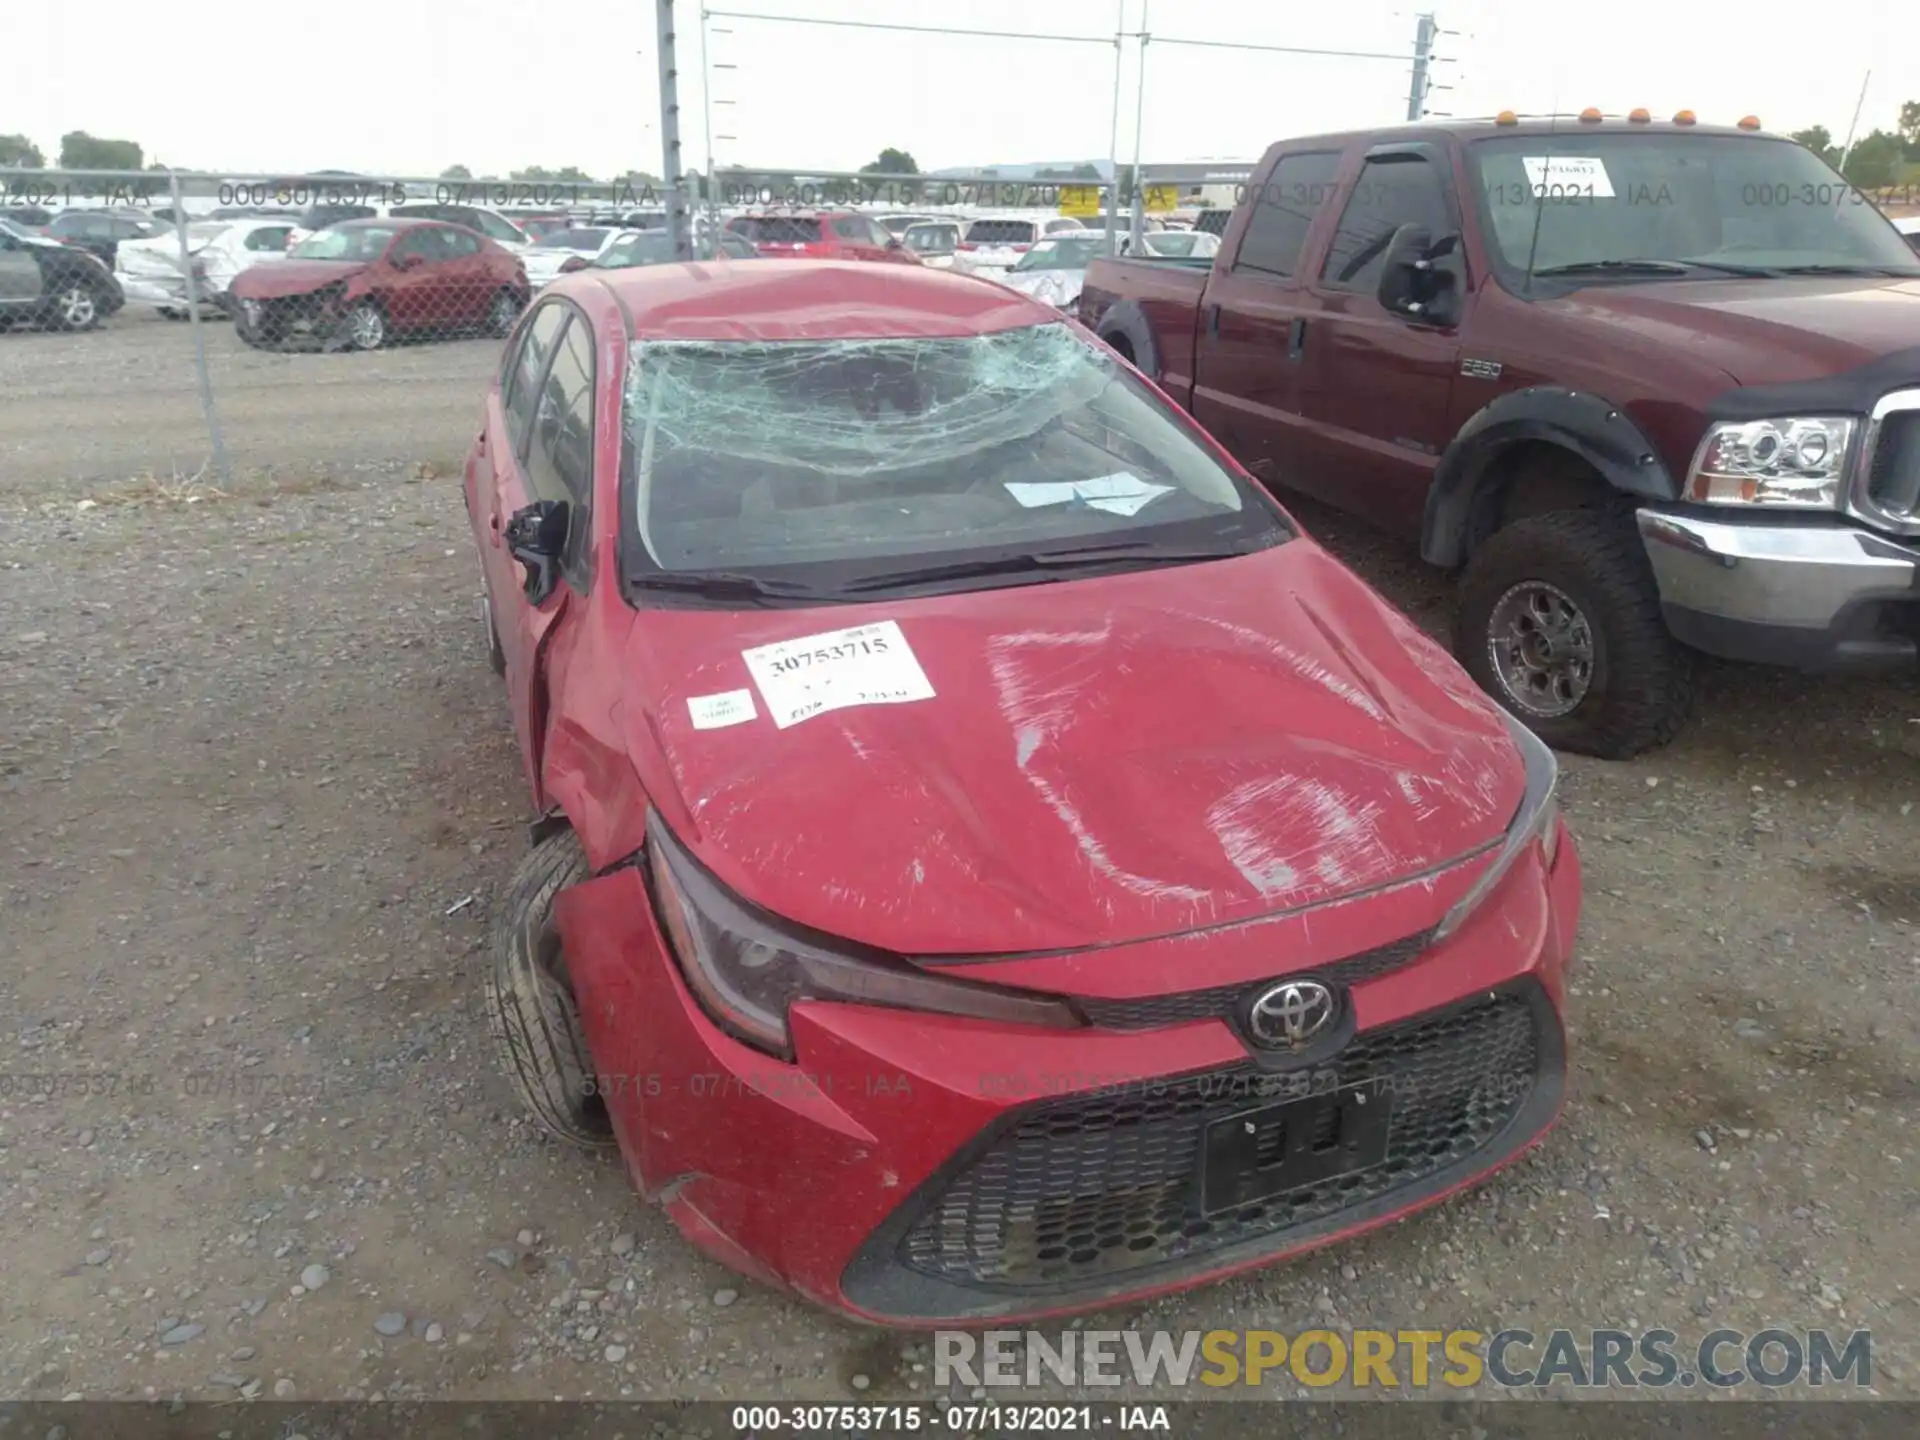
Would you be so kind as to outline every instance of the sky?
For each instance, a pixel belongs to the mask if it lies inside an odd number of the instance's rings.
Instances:
[[[94,0],[85,6],[22,5],[7,19],[8,77],[0,93],[0,133],[26,132],[54,160],[61,134],[74,129],[141,142],[150,161],[231,174],[337,168],[372,174],[431,176],[457,163],[482,176],[540,164],[603,175],[662,170],[655,7],[646,0],[567,0],[543,11],[523,0],[332,0],[320,6],[181,0],[177,43],[157,33],[146,0]],[[1171,44],[1177,38],[1411,55],[1417,11],[1372,4],[1286,8],[1266,0],[973,0],[964,5],[886,0],[714,0],[716,10],[1105,37],[1096,43],[916,34],[710,17],[710,57],[702,63],[700,4],[678,0],[683,162],[703,169],[709,115],[720,165],[855,170],[890,145],[910,152],[922,169],[1106,157],[1113,151],[1116,29],[1149,32],[1142,93],[1137,41],[1123,51],[1119,159],[1133,159],[1136,113],[1145,160],[1253,159],[1276,138],[1404,120],[1409,62],[1257,53]],[[1827,0],[1816,13],[1763,4],[1732,10],[1691,0],[1613,0],[1602,7],[1551,0],[1465,0],[1435,9],[1442,29],[1431,110],[1466,116],[1513,110],[1695,110],[1703,121],[1730,123],[1751,112],[1782,134],[1818,123],[1843,139],[1868,69],[1872,71],[1859,131],[1892,126],[1901,101],[1920,97],[1920,6],[1885,0]]]

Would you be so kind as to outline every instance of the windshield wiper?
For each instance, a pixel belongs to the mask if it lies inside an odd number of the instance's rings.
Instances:
[[[800,582],[724,571],[670,571],[644,574],[631,579],[632,588],[644,590],[689,593],[719,599],[795,598],[826,598],[826,593]]]
[[[1232,548],[1181,548],[1140,541],[1127,542],[1054,551],[1029,553],[890,571],[858,577],[838,587],[844,593],[855,593],[951,580],[1001,575],[1044,574],[1054,579],[1054,572],[1124,563],[1134,560],[1182,562],[1229,558],[1247,552]]]
[[[1913,278],[1920,275],[1920,267],[1821,263],[1790,265],[1778,267],[1778,273],[1793,275],[1869,276],[1876,277]]]
[[[1568,263],[1536,270],[1532,273],[1538,277],[1600,273],[1665,274],[1683,275],[1689,273],[1689,266],[1680,262],[1648,259],[1610,259]]]

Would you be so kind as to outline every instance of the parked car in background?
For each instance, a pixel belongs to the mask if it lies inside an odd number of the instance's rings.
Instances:
[[[64,330],[89,330],[124,304],[122,290],[106,264],[88,251],[22,230],[0,219],[0,325],[37,324]]]
[[[348,221],[383,218],[390,209],[386,204],[372,205],[328,202],[311,205],[301,212],[290,240],[290,248],[298,246],[313,234],[332,225]]]
[[[1920,216],[1897,217],[1892,222],[1897,232],[1905,237],[1908,243],[1916,252],[1920,252]]]
[[[533,243],[531,237],[501,213],[485,207],[420,201],[393,205],[387,213],[394,219],[429,219],[464,226],[513,251],[523,250]]]
[[[1194,230],[1224,237],[1234,212],[1229,208],[1209,208],[1201,211],[1196,217],[1192,226]]]
[[[0,205],[0,220],[5,220],[19,230],[34,234],[43,233],[54,217],[53,212],[41,207],[24,205]]]
[[[150,238],[160,230],[161,224],[149,212],[132,209],[106,209],[100,210],[68,209],[56,215],[42,232],[49,238],[92,254],[111,269],[120,241]]]
[[[953,269],[963,228],[960,222],[947,220],[918,221],[907,228],[902,237],[902,243],[922,260],[923,264],[944,269]]]
[[[1026,218],[994,216],[978,218],[969,223],[959,245],[958,268],[965,270],[1009,269],[1035,244],[1047,237],[1085,231],[1087,227],[1080,221],[1071,217],[1040,215]]]
[[[376,349],[401,334],[505,335],[529,299],[530,286],[519,256],[465,227],[429,220],[389,218],[340,222],[315,233],[291,249],[282,262],[243,270],[230,286],[236,330],[247,344],[265,348],[302,340],[331,349]]]
[[[578,226],[555,230],[524,248],[520,253],[530,284],[537,289],[559,276],[566,261],[577,258],[588,262],[613,239],[627,232],[618,228],[602,226]]]
[[[870,217],[876,221],[895,239],[903,239],[909,229],[914,225],[939,219],[939,216],[910,212],[875,213]]]
[[[809,260],[571,275],[545,292],[515,333],[483,399],[462,490],[538,840],[499,895],[484,989],[499,1060],[533,1120],[569,1142],[619,1150],[630,1178],[709,1257],[860,1321],[925,1330],[1132,1305],[1369,1230],[1429,1207],[1514,1160],[1549,1132],[1568,1088],[1565,1006],[1581,901],[1580,854],[1558,811],[1556,759],[1408,620],[1322,548],[1186,415],[1052,308],[963,276]]]
[[[1142,243],[1145,254],[1165,258],[1211,258],[1219,252],[1220,237],[1206,232],[1167,230],[1143,234]],[[1130,248],[1122,253],[1132,253]]]
[[[1915,665],[1920,659],[1920,262],[1906,240],[1812,151],[1752,126],[1656,122],[1636,117],[1445,122],[1303,138],[1270,147],[1214,261],[1096,259],[1085,280],[1081,316],[1272,485],[1299,489],[1419,542],[1424,558],[1460,577],[1455,653],[1479,683],[1556,747],[1619,759],[1667,742],[1690,711],[1694,652],[1818,671]]]
[[[292,218],[263,218],[195,222],[187,227],[188,245],[198,293],[203,306],[225,314],[230,308],[228,293],[236,276],[256,264],[283,260],[294,225]],[[179,234],[176,227],[167,227],[150,239],[122,242],[116,258],[116,274],[130,302],[152,305],[167,319],[185,319],[189,308],[188,281],[180,266]]]
[[[764,257],[842,259],[918,264],[920,260],[874,220],[860,213],[848,211],[794,212],[781,210],[742,214],[729,219],[723,228],[752,242]]]
[[[625,269],[641,266],[676,263],[678,258],[670,232],[662,230],[618,231],[594,258],[574,257],[562,263],[562,273],[574,273],[581,270]],[[755,260],[763,258],[756,247],[739,235],[723,233],[714,240],[694,239],[695,260]]]
[[[525,214],[518,212],[506,212],[508,218],[522,233],[530,243],[537,243],[552,233],[569,228],[576,222],[566,214]]]
[[[1060,235],[1043,239],[1028,248],[1009,269],[995,273],[992,277],[1025,295],[1064,310],[1072,310],[1078,301],[1087,268],[1095,257],[1105,253],[1106,239],[1104,232],[1087,231],[1079,234]],[[1123,244],[1126,237],[1118,237]]]

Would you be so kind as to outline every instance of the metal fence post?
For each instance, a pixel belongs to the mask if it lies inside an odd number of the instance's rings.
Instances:
[[[663,154],[663,175],[668,222],[677,257],[682,260],[692,260],[695,254],[690,230],[680,138],[676,47],[673,0],[656,0],[659,61],[659,81]]]
[[[216,474],[223,483],[230,480],[230,468],[211,384],[202,319],[200,312],[201,297],[189,241],[188,221],[179,174],[169,170],[169,186],[187,298],[187,312],[194,345],[201,406],[209,434],[211,463]]]

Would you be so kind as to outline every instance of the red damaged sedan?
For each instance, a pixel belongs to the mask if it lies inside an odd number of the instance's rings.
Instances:
[[[1385,1223],[1480,1179],[1542,1137],[1559,1112],[1566,1068],[1561,1010],[1580,902],[1579,858],[1557,810],[1554,755],[1483,695],[1447,654],[1329,555],[1153,385],[1053,309],[978,278],[857,263],[763,260],[577,273],[547,288],[513,334],[465,475],[496,667],[504,671],[535,813],[535,845],[502,901],[487,993],[509,1072],[535,1117],[562,1137],[618,1146],[633,1180],[705,1253],[862,1320],[913,1327],[1044,1316],[1188,1287]]]
[[[499,244],[462,226],[414,219],[343,221],[312,233],[276,264],[252,266],[236,277],[224,301],[244,342],[262,349],[303,341],[331,349],[374,350],[405,332],[506,336],[529,300],[530,286],[521,260]]]

